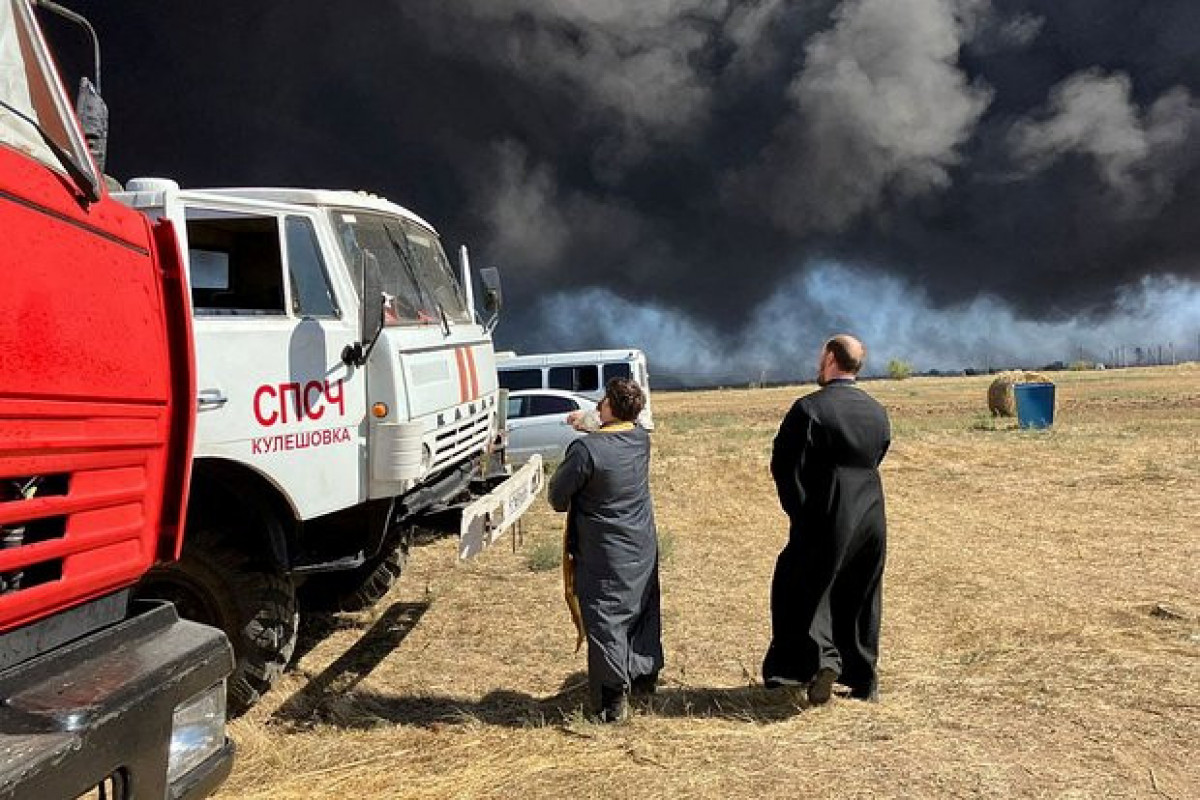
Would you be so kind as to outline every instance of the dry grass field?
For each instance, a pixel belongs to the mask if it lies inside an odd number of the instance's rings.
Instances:
[[[554,556],[563,522],[539,500],[515,551],[508,540],[470,564],[455,564],[452,540],[418,546],[398,587],[370,614],[320,617],[303,633],[299,663],[262,705],[230,726],[241,752],[221,798],[454,798],[1113,797],[1200,798],[1200,366],[1058,374],[1058,424],[1049,432],[1020,431],[986,417],[987,378],[908,379],[864,384],[892,413],[895,443],[883,469],[889,508],[889,562],[886,578],[880,704],[837,698],[830,705],[806,710],[759,686],[758,667],[768,639],[768,590],[774,559],[787,533],[766,468],[772,439],[783,413],[803,387],[655,395],[653,484],[664,554],[665,687],[624,726],[595,726],[581,715],[584,656],[576,655]]]

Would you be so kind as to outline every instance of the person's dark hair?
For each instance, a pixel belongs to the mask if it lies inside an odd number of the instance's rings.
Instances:
[[[833,337],[826,342],[826,350],[832,354],[836,363],[842,371],[856,375],[861,368],[865,359],[865,348],[850,337],[843,335]]]
[[[605,397],[608,401],[611,413],[619,420],[632,422],[637,419],[645,404],[645,396],[640,386],[631,379],[617,377],[609,380],[606,385]]]

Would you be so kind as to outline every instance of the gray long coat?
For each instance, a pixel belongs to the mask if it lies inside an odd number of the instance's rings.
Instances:
[[[588,672],[593,704],[600,707],[605,694],[628,691],[634,680],[656,675],[663,666],[656,529],[648,479],[650,439],[646,430],[636,426],[629,430],[595,432],[572,442],[549,484],[548,498],[555,511],[568,511],[568,549],[576,558],[576,593],[580,603],[588,644]]]

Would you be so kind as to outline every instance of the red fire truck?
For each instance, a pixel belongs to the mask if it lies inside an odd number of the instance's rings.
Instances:
[[[106,115],[92,81],[83,81],[80,107],[86,138],[61,86],[30,0],[0,0],[0,332],[0,798],[75,798],[91,791],[107,798],[197,798],[213,792],[230,771],[233,749],[225,734],[225,680],[233,665],[230,644],[218,630],[180,619],[171,604],[130,601],[130,587],[155,564],[180,556],[189,475],[195,387],[188,293],[178,243],[170,222],[155,223],[110,199],[88,145],[102,153]],[[81,22],[77,16],[41,0],[35,4]]]

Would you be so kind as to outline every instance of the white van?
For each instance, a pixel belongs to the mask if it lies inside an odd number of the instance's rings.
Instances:
[[[575,393],[596,401],[603,397],[605,384],[614,377],[631,378],[643,389],[647,403],[637,422],[648,430],[653,430],[654,425],[651,407],[649,376],[645,354],[639,349],[612,349],[543,354],[520,355],[510,352],[496,352],[496,366],[500,386],[511,391],[527,389],[557,389]]]

